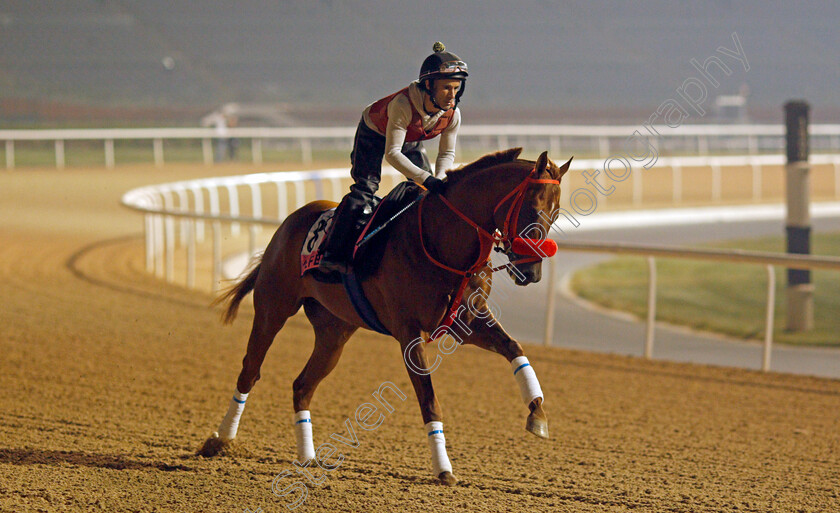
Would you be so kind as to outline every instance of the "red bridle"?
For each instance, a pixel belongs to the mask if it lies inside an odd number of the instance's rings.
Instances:
[[[535,176],[537,171],[535,167],[523,180],[520,184],[498,202],[493,211],[494,219],[498,210],[508,201],[512,200],[505,217],[501,233],[498,229],[491,233],[484,229],[462,212],[442,195],[437,196],[446,206],[468,224],[475,229],[480,245],[479,255],[475,263],[466,270],[459,270],[442,263],[431,255],[427,249],[423,238],[422,221],[423,204],[428,194],[421,199],[418,208],[418,223],[421,246],[427,258],[438,267],[462,276],[461,284],[453,297],[446,320],[432,335],[427,342],[430,342],[444,333],[453,323],[462,299],[463,293],[469,280],[475,272],[485,267],[489,261],[493,245],[500,244],[506,252],[512,248],[516,252],[531,248],[529,257],[490,270],[495,272],[514,263],[541,261],[542,255],[551,256],[557,251],[556,243],[548,239],[536,241],[516,237],[516,230],[520,213],[528,187],[532,184],[539,183],[560,185],[560,181],[555,179],[540,179]],[[540,247],[539,253],[532,249]]]
[[[543,183],[560,185],[560,181],[553,179],[539,179],[535,177],[536,167],[532,172],[512,191],[501,200],[494,209],[494,216],[499,209],[508,199],[513,198],[511,206],[506,214],[500,241],[505,252],[513,248],[513,253],[530,255],[528,259],[518,259],[515,263],[533,262],[541,259],[541,254],[551,257],[557,250],[556,243],[550,240],[540,241],[529,239],[524,239],[516,236],[519,217],[527,189],[532,183]],[[533,251],[539,246],[541,253]],[[553,245],[553,250],[549,248]],[[552,244],[544,244],[548,242]]]

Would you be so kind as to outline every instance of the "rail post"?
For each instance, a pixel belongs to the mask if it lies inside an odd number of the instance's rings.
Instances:
[[[256,137],[251,139],[251,144],[252,162],[256,165],[260,165],[263,163],[262,146],[262,140]]]
[[[5,140],[6,168],[9,169],[14,169],[15,165],[14,144],[14,140]]]
[[[186,262],[187,260],[186,284],[189,289],[195,289],[196,261],[196,221],[193,219],[188,220]]]
[[[212,143],[211,138],[205,137],[201,139],[202,143],[202,149],[203,163],[208,166],[212,165],[214,161],[213,156],[213,152]]]
[[[836,156],[833,162],[834,172],[834,192],[835,198],[840,198],[840,160]]]
[[[556,156],[561,154],[561,140],[559,135],[554,135],[549,137],[549,150],[551,155]]]
[[[721,201],[722,197],[721,170],[721,166],[719,162],[713,159],[711,163],[712,185],[711,199],[713,203],[718,203]]]
[[[608,137],[604,136],[598,136],[598,144],[600,156],[605,158],[609,157],[610,145]]]
[[[682,203],[682,169],[680,165],[675,162],[672,166],[672,200],[673,204],[678,205]]]
[[[632,174],[632,202],[634,206],[641,206],[643,198],[643,174],[642,169]]]
[[[787,252],[793,254],[810,254],[810,236],[811,228],[809,208],[809,175],[808,104],[803,101],[790,101],[784,104],[786,132],[786,152],[787,162],[785,167],[787,216],[786,222]],[[806,331],[813,328],[813,301],[814,287],[812,283],[810,270],[787,269],[787,329],[794,331]]]
[[[212,253],[212,280],[211,289],[213,293],[215,293],[221,290],[222,274],[222,230],[220,221],[213,221],[212,226],[212,244],[213,248]]]
[[[313,159],[311,141],[309,138],[303,137],[300,140],[301,151],[302,157],[302,163],[305,165],[311,165]]]
[[[656,279],[656,266],[654,257],[648,257],[647,259],[649,274],[648,301],[648,306],[644,355],[645,359],[651,359],[653,355],[654,335],[655,329],[656,307],[656,290],[657,286]]]
[[[698,135],[698,153],[701,155],[708,155],[709,151],[708,138],[706,135]]]
[[[111,169],[115,168],[115,145],[113,137],[105,140],[104,148],[104,152],[106,168]]]
[[[171,216],[166,216],[164,219],[164,238],[165,266],[164,275],[166,282],[171,283],[174,281],[174,265],[175,243],[175,219]]]
[[[752,180],[752,195],[753,201],[757,202],[761,200],[763,183],[762,169],[760,161],[754,159],[751,160]]]
[[[556,265],[553,258],[549,258],[544,261],[548,266],[548,289],[546,303],[545,328],[544,337],[544,346],[549,347],[553,338],[554,324],[554,314],[556,298]]]
[[[149,273],[154,273],[155,267],[155,251],[154,216],[151,214],[144,214],[145,236],[145,255],[146,271]]]
[[[773,265],[767,265],[766,268],[768,276],[767,293],[767,301],[765,325],[765,337],[763,354],[762,369],[765,372],[770,371],[774,323],[775,305],[775,273]]]
[[[164,161],[163,140],[160,138],[154,138],[153,141],[153,153],[155,165],[157,167],[161,167],[164,165]]]
[[[55,153],[56,167],[59,169],[63,169],[65,166],[65,143],[63,139],[57,139],[55,142]]]

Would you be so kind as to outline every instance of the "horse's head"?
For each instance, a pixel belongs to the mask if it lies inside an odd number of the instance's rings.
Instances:
[[[532,173],[523,184],[525,188],[520,205],[513,204],[509,213],[508,239],[503,250],[513,264],[508,267],[508,272],[516,284],[522,286],[537,282],[541,279],[541,259],[551,257],[556,250],[556,244],[549,239],[551,225],[559,210],[561,191],[559,183],[570,167],[571,159],[559,167],[548,158],[548,152],[543,152],[536,161]]]
[[[447,196],[440,196],[443,205],[476,230],[480,244],[478,258],[466,272],[473,272],[485,263],[493,244],[499,244],[510,260],[507,270],[517,285],[526,285],[541,280],[541,260],[556,253],[556,243],[548,238],[553,219],[560,211],[560,181],[569,168],[572,159],[559,167],[549,159],[544,151],[535,162],[517,159],[523,148],[513,148],[488,155],[458,169],[447,171]],[[437,266],[460,274],[459,270],[454,269],[433,259]],[[422,213],[422,201],[418,212]]]

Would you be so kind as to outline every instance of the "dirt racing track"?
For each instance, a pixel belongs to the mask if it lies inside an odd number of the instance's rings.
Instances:
[[[316,447],[334,433],[347,436],[346,422],[383,382],[390,382],[408,396],[404,402],[391,395],[394,409],[374,431],[356,428],[357,448],[337,444],[345,460],[317,486],[294,471],[291,383],[306,361],[314,338],[303,315],[292,318],[273,345],[244,414],[235,451],[213,459],[196,456],[195,451],[218,424],[232,394],[253,312],[247,303],[233,327],[221,327],[208,295],[165,285],[144,273],[141,218],[117,205],[120,195],[129,188],[196,176],[207,168],[174,166],[163,170],[146,168],[3,171],[0,175],[0,395],[0,511],[63,511],[282,512],[297,494],[281,497],[272,493],[301,482],[309,494],[295,511],[658,512],[840,512],[840,381],[608,356],[527,345],[526,351],[542,382],[550,422],[551,440],[540,440],[524,431],[526,413],[508,365],[501,357],[467,346],[446,357],[433,377],[444,411],[449,452],[459,484],[450,488],[433,484],[423,423],[396,342],[368,331],[354,336],[337,368],[318,389],[312,409]]]

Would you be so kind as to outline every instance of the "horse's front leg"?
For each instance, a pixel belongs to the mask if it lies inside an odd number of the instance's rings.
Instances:
[[[418,401],[425,426],[425,431],[431,454],[433,473],[443,485],[454,485],[458,482],[452,472],[452,467],[446,451],[441,408],[435,396],[430,374],[434,371],[435,366],[428,363],[425,351],[425,344],[418,333],[417,337],[407,343],[400,340],[406,367]]]
[[[484,349],[502,354],[510,363],[513,375],[519,387],[523,402],[528,406],[530,412],[526,422],[526,430],[531,433],[541,438],[549,438],[547,415],[542,406],[545,399],[535,372],[519,343],[508,335],[489,310],[485,310],[482,317],[474,316],[470,322],[464,325],[469,328],[463,331],[470,333],[463,339],[464,343],[473,344]]]

